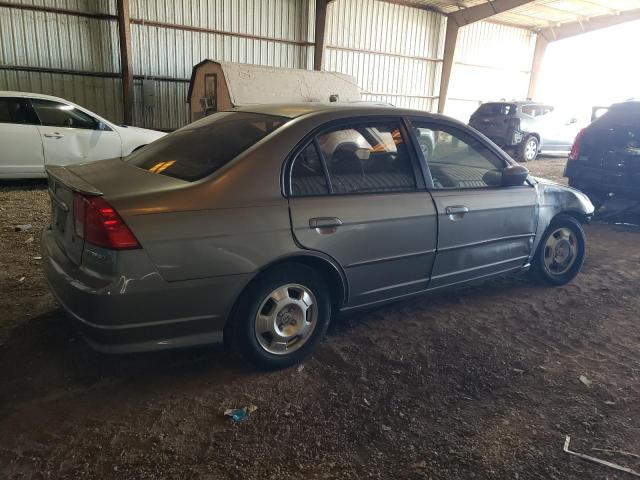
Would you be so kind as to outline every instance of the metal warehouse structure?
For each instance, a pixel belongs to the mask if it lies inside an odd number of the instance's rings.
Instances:
[[[534,97],[541,62],[548,42],[640,18],[640,0],[184,0],[0,0],[0,89],[29,91],[59,95],[81,104],[114,121],[161,129],[175,129],[190,121],[186,99],[192,67],[205,58],[274,67],[338,71],[355,77],[363,93],[363,98],[431,111],[463,115],[493,92],[478,91],[477,84],[494,85],[500,96]]]

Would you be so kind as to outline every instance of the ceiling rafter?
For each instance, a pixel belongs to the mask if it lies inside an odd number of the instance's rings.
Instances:
[[[585,0],[572,0],[573,3],[581,4],[591,8],[598,8],[607,12],[611,14],[616,15],[620,13],[620,11],[610,7],[606,5],[595,1]]]
[[[581,34],[636,20],[640,20],[640,8],[622,12],[618,15],[604,15],[593,17],[585,21],[565,23],[558,26],[544,28],[537,32],[548,41],[555,41],[575,36]]]
[[[516,0],[381,0],[419,8],[435,10],[448,15],[461,22],[461,26],[476,21],[487,19],[489,21],[518,27],[536,30],[571,23],[579,25],[588,23],[590,19],[604,15],[619,15],[634,8],[628,7],[623,8],[618,4],[613,6],[609,0],[546,0],[531,0],[527,2],[520,2]],[[504,4],[514,4],[515,1],[516,7],[503,9]],[[471,15],[477,11],[480,15]]]
[[[486,19],[534,2],[536,0],[494,0],[479,4],[467,8],[458,10],[450,13],[449,18],[453,20],[458,26],[462,26]]]

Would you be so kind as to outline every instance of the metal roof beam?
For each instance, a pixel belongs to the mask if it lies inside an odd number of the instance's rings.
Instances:
[[[518,28],[537,29],[541,29],[552,25],[553,23],[543,18],[526,13],[522,13],[518,11],[510,11],[506,13],[506,17],[508,17],[509,21],[507,25]],[[504,22],[505,18],[500,19]],[[487,21],[493,21],[491,18]]]
[[[561,24],[557,27],[548,27],[538,31],[538,34],[543,36],[547,41],[555,41],[575,36],[581,34],[636,20],[640,20],[640,9],[635,9],[622,12],[617,15],[604,15],[591,18],[587,20]]]
[[[580,4],[592,8],[598,8],[612,14],[616,15],[620,13],[620,11],[615,9],[611,7],[600,3],[594,0],[571,0],[575,3]]]
[[[453,12],[448,15],[450,20],[452,20],[460,27],[471,24],[519,7],[528,4],[534,3],[535,0],[494,0],[471,7]]]
[[[538,3],[534,5],[534,8],[549,12],[550,14],[561,15],[572,17],[577,21],[586,18],[586,16],[580,14],[573,11],[568,10],[547,5]],[[531,12],[529,12],[528,15],[531,16]]]

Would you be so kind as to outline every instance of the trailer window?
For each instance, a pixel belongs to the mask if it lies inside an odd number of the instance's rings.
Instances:
[[[219,112],[184,127],[154,142],[129,156],[126,160],[136,166],[156,174],[166,175],[188,181],[195,181],[203,178],[216,171],[285,123],[288,119],[281,117],[241,112]]]

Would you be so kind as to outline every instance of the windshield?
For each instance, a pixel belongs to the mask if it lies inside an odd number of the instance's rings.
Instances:
[[[252,113],[238,112],[218,112],[163,137],[129,156],[126,161],[138,167],[157,174],[165,175],[188,181],[195,181],[210,175],[266,136],[284,124],[288,119],[281,117]]]
[[[509,115],[515,113],[516,107],[514,104],[506,103],[487,103],[480,106],[474,115],[492,116]]]

